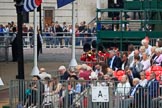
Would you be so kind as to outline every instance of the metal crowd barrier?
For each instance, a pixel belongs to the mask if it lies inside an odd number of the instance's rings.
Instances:
[[[10,108],[19,108],[16,106],[22,106],[26,108],[28,108],[32,106],[32,108],[162,108],[162,98],[159,97],[162,96],[162,88],[158,85],[159,86],[157,90],[155,92],[155,88],[151,88],[147,87],[144,88],[140,87],[135,93],[134,97],[130,97],[130,91],[134,88],[129,88],[125,87],[117,88],[117,86],[118,82],[99,81],[95,80],[89,81],[78,80],[62,81],[58,82],[59,83],[61,82],[61,87],[59,93],[58,91],[57,93],[55,88],[57,84],[53,85],[54,89],[48,88],[50,81],[34,81],[14,80],[16,81],[11,81],[10,86]],[[126,91],[129,90],[129,92]]]

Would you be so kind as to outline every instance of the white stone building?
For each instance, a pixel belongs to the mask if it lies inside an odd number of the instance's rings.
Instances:
[[[68,4],[68,5],[58,9],[57,6],[57,0],[43,0],[42,7],[42,14],[41,21],[43,26],[46,23],[50,23],[53,21],[58,21],[61,25],[64,21],[70,24],[72,21],[72,4]],[[76,23],[80,23],[81,21],[85,21],[88,23],[93,19],[96,17],[96,1],[98,0],[76,0],[75,3],[75,11]],[[6,24],[9,22],[14,21],[16,24],[17,20],[16,13],[16,9],[14,5],[14,0],[0,0],[0,24]],[[29,25],[33,24],[33,12],[30,12],[29,15],[29,23],[26,25],[31,24]],[[107,8],[107,1],[109,0],[101,0],[101,7],[103,8]],[[38,16],[39,18],[39,15]]]

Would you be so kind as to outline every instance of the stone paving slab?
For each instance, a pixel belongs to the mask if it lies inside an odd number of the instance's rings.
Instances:
[[[69,64],[71,59],[71,49],[69,48],[44,48],[43,50],[43,54],[40,54],[39,60],[38,63],[38,67],[42,67],[46,68],[47,72],[57,72],[57,68],[61,65],[65,65],[67,68]],[[18,67],[16,62],[11,62],[11,49],[9,49],[9,62],[0,62],[0,75],[5,85],[6,86],[0,87],[0,89],[5,88],[7,88],[9,85],[10,80],[14,80],[16,79],[17,71],[17,67]],[[25,48],[24,51],[24,63],[25,79],[31,79],[31,76],[30,76],[33,66],[33,49],[29,48]],[[7,91],[0,91],[0,108],[2,108],[2,105],[6,105],[9,104],[9,96],[8,89],[4,89]],[[83,52],[83,50],[81,49],[76,49],[76,59],[78,63],[80,63],[79,58],[80,60],[80,56]],[[1,95],[2,94],[4,95]]]

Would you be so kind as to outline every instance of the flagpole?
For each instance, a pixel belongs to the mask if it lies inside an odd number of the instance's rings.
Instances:
[[[96,4],[97,9],[101,9],[101,0],[97,0],[97,6]],[[98,18],[101,18],[101,12],[98,12]]]
[[[37,64],[37,52],[38,54],[37,49],[37,8],[35,8],[34,11],[34,52],[33,50],[34,54],[34,66],[31,74],[32,76],[35,75],[39,75],[39,70]]]
[[[72,50],[71,54],[72,52],[72,57],[70,62],[69,67],[73,67],[77,66],[77,62],[75,56],[75,9],[74,4],[75,6],[74,0],[72,3],[72,28],[73,26],[72,33]]]

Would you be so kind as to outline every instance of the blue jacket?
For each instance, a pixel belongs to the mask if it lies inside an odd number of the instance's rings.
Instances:
[[[153,80],[149,80],[146,86],[148,90],[148,92],[147,92],[151,98],[154,98],[158,97],[159,82],[155,79],[151,79]]]

